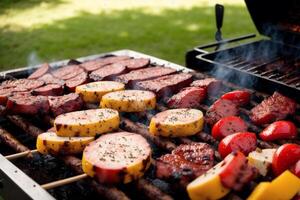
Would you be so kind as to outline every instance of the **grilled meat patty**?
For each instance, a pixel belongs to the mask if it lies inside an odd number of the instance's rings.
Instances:
[[[201,175],[211,168],[214,164],[214,150],[208,144],[204,143],[193,143],[191,144],[187,144],[181,145],[174,149],[171,154],[164,155],[157,159],[157,163],[156,176],[162,179],[178,179],[181,184],[184,185],[188,184],[190,181]]]
[[[271,123],[272,122],[286,118],[287,116],[295,113],[296,109],[296,103],[294,100],[287,97],[283,95],[278,92],[274,92],[274,94],[268,98],[264,99],[261,103],[254,107],[251,111],[250,117],[253,122],[258,125]]]

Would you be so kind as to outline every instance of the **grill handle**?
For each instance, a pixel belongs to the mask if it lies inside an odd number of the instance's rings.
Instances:
[[[217,29],[217,33],[216,31],[215,37],[216,41],[222,41],[222,34],[221,29],[223,24],[224,10],[224,6],[220,4],[216,4],[215,7],[216,23]]]

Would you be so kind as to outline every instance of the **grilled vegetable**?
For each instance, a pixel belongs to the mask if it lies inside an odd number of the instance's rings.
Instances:
[[[257,139],[255,134],[250,132],[239,132],[241,133],[237,133],[230,135],[227,136],[223,139],[222,139],[218,147],[218,150],[221,156],[224,158],[229,154],[232,152],[236,151],[240,151],[246,155],[248,155],[250,152],[255,150],[257,145]]]
[[[276,149],[256,149],[256,150],[250,153],[249,152],[248,158],[249,162],[252,166],[256,167],[261,175],[266,176],[268,172],[268,171],[271,167],[274,153],[275,153]]]
[[[274,174],[278,176],[279,175],[283,172],[288,169],[298,161],[300,160],[300,145],[294,144],[284,144],[277,149],[274,155],[272,163],[272,167]]]
[[[156,99],[155,94],[149,91],[135,90],[125,90],[123,91],[118,91],[109,93],[104,95],[101,100],[100,106],[103,108],[110,108],[123,112],[140,112],[152,109],[154,109],[156,105]]]
[[[198,200],[215,199],[219,199],[225,196],[230,190],[222,185],[219,173],[222,169],[222,166],[223,162],[221,162],[208,171],[204,174],[200,176],[189,184],[187,187],[187,191],[189,196],[191,200]]]
[[[219,199],[226,195],[231,189],[239,189],[253,177],[253,172],[251,168],[247,163],[247,158],[240,152],[236,152],[238,153],[228,155],[223,161],[219,163],[204,174],[200,176],[192,182],[187,186],[187,190],[189,197],[193,200]]]
[[[290,168],[291,172],[300,178],[300,160],[298,161]]]
[[[55,132],[46,132],[38,136],[36,146],[38,151],[43,154],[74,154],[81,153],[87,144],[94,140],[94,137],[61,137],[57,136]]]
[[[235,116],[229,116],[221,119],[216,123],[214,125],[212,129],[212,136],[216,139],[220,140],[229,135],[239,132],[243,132],[247,131],[248,128],[247,125],[245,121],[239,117]]]
[[[64,114],[60,115],[55,119],[54,124],[55,129],[58,136],[70,137],[79,136],[96,136],[94,135],[110,132],[118,128],[120,120],[118,112],[114,110],[110,109],[90,109],[92,110],[77,111]]]
[[[118,82],[110,81],[101,81],[97,82],[94,82],[82,85],[76,87],[76,93],[77,93],[82,96],[82,97],[85,102],[94,103],[98,103],[103,95],[110,92],[124,90],[125,86],[124,84]]]
[[[300,190],[300,179],[289,171],[287,170],[284,172],[270,183],[266,182],[260,183],[251,194],[248,198],[248,200],[264,200],[268,199],[277,200],[285,200],[292,199]]]
[[[166,137],[173,137],[188,136],[193,135],[202,130],[203,128],[204,121],[203,114],[200,110],[194,109],[170,109],[172,110],[167,110],[159,113],[154,116],[151,120],[149,127],[149,132],[154,135],[160,135]]]
[[[281,121],[277,121],[271,124],[264,129],[259,135],[264,141],[272,141],[280,139],[293,139],[297,137],[297,128],[294,124],[294,123],[287,121],[283,121],[283,120]]]
[[[236,90],[229,92],[224,94],[224,95],[221,96],[221,99],[225,99],[230,100],[238,105],[242,106],[248,104],[250,101],[251,95],[248,91],[242,90]]]
[[[85,149],[83,153],[82,164],[83,171],[88,175],[94,178],[101,183],[106,183],[110,184],[117,183],[128,183],[141,177],[144,173],[150,166],[151,154],[151,150],[150,146],[146,140],[141,136],[137,134],[133,133],[125,132],[119,132],[117,133],[107,134],[102,136],[95,141],[90,143]]]

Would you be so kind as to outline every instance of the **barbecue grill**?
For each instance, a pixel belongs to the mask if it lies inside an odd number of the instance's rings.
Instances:
[[[299,4],[296,0],[280,1],[267,1],[245,0],[247,6],[253,21],[259,33],[268,38],[252,42],[248,42],[241,45],[234,45],[230,48],[223,48],[227,44],[232,43],[255,37],[254,34],[239,37],[227,40],[222,40],[206,45],[198,46],[186,53],[186,66],[196,70],[209,71],[209,74],[246,87],[251,87],[257,90],[261,90],[269,92],[273,92],[278,89],[284,94],[298,98],[300,97],[300,84],[299,67],[300,59],[299,14],[300,9]],[[221,25],[222,14],[217,15],[217,24],[218,30]],[[216,51],[208,52],[206,49],[216,47]]]
[[[108,186],[97,183],[82,173],[80,156],[62,156],[40,155],[34,150],[37,135],[45,131],[49,126],[48,122],[38,117],[26,118],[19,115],[6,115],[0,117],[0,162],[0,195],[6,199],[97,199],[101,198],[112,199],[187,199],[184,189],[179,187],[173,182],[164,181],[156,178],[154,173],[155,167],[151,167],[142,179],[126,185]],[[173,68],[179,71],[192,74],[196,80],[214,76],[224,80],[222,90],[214,97],[209,98],[198,108],[205,112],[212,103],[222,94],[229,91],[246,87],[252,92],[252,99],[250,105],[241,109],[241,116],[248,121],[251,131],[258,132],[263,128],[252,124],[248,117],[250,109],[276,90],[293,97],[300,95],[299,85],[296,78],[298,73],[296,68],[298,47],[294,44],[275,41],[280,33],[280,30],[275,38],[250,43],[232,48],[224,49],[224,43],[229,43],[254,36],[252,35],[245,36],[228,40],[221,40],[215,43],[195,48],[187,53],[186,60],[188,68],[141,53],[129,50],[123,50],[69,60],[50,63],[51,68],[58,68],[69,63],[74,64],[103,57],[125,55],[135,58],[149,58],[152,65],[159,65]],[[217,148],[218,143],[210,134],[210,127],[205,127],[203,131],[190,138],[167,139],[151,136],[148,132],[147,125],[151,117],[156,113],[167,109],[163,98],[159,103],[156,110],[146,113],[122,114],[121,129],[127,131],[136,132],[149,140],[152,145],[154,153],[154,159],[173,149],[180,144],[188,144],[194,141],[205,142]],[[36,67],[28,67],[0,73],[1,80],[27,77]],[[242,192],[232,192],[224,198],[228,199],[245,199],[250,193],[259,181],[267,181],[269,177],[264,179],[252,181]],[[258,146],[262,148],[272,148],[291,141],[281,140],[275,143],[258,140]],[[255,1],[247,0],[246,2],[253,19],[257,4]],[[221,48],[211,53],[204,50],[208,47],[215,47],[220,45]],[[290,118],[299,126],[300,118],[297,114]],[[261,24],[256,22],[258,29],[261,33],[266,33]],[[264,52],[274,48],[276,50],[263,54],[257,50]],[[259,4],[269,8],[269,4],[260,2]],[[277,66],[273,68],[267,66],[279,62]],[[254,49],[251,55],[246,53],[250,49]],[[221,161],[220,156],[216,153],[216,160]],[[89,109],[97,105],[86,105]],[[291,142],[299,143],[299,139]],[[278,73],[285,73],[279,77]],[[279,21],[282,27],[283,22]],[[278,5],[273,2],[273,6]],[[289,71],[280,71],[282,69]]]

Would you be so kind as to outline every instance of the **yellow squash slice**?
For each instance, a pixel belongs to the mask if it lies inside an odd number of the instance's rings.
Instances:
[[[118,129],[120,121],[119,115],[116,110],[108,109],[89,109],[91,110],[77,111],[68,113],[60,115],[55,119],[54,124],[55,129],[58,136],[67,137],[73,137],[78,136],[85,137],[89,137],[89,136],[93,137],[98,134],[106,133]]]
[[[215,199],[219,199],[225,196],[230,190],[222,185],[220,177],[218,172],[219,172],[222,166],[223,162],[221,162],[204,174],[200,176],[196,179],[190,183],[188,184],[187,189],[188,194],[191,200],[200,200]]]
[[[203,128],[204,121],[203,114],[200,110],[194,109],[170,109],[172,110],[167,110],[159,113],[154,116],[151,120],[149,128],[149,132],[154,135],[158,135],[166,137],[175,137],[188,136],[193,135],[202,130]]]
[[[122,91],[112,92],[104,95],[101,100],[100,106],[103,108],[111,108],[117,110],[121,112],[140,112],[148,110],[154,109],[156,105],[156,97],[154,93],[149,91],[135,90],[124,90]]]
[[[123,90],[125,89],[125,85],[123,83],[111,81],[101,81],[97,82],[94,82],[82,85],[76,87],[76,93],[77,93],[81,96],[85,102],[92,103],[99,103],[103,95],[104,95],[110,92]]]
[[[247,200],[264,200],[268,199],[277,200],[288,200],[293,198],[300,190],[300,179],[295,175],[288,170],[284,172],[276,178],[270,183],[267,182],[261,183],[258,185],[248,198]]]
[[[144,173],[150,166],[151,154],[151,148],[147,141],[141,136],[137,134],[128,132],[119,132],[117,133],[106,134],[101,136],[96,140],[88,145],[85,149],[83,153],[82,164],[83,171],[88,175],[95,178],[98,182],[103,183],[111,184],[116,183],[128,183],[141,177]]]
[[[43,133],[38,136],[36,145],[38,152],[42,153],[43,154],[74,154],[81,153],[85,147],[86,146],[92,141],[94,140],[94,137],[61,137],[57,136],[55,132],[46,132],[44,133]]]

